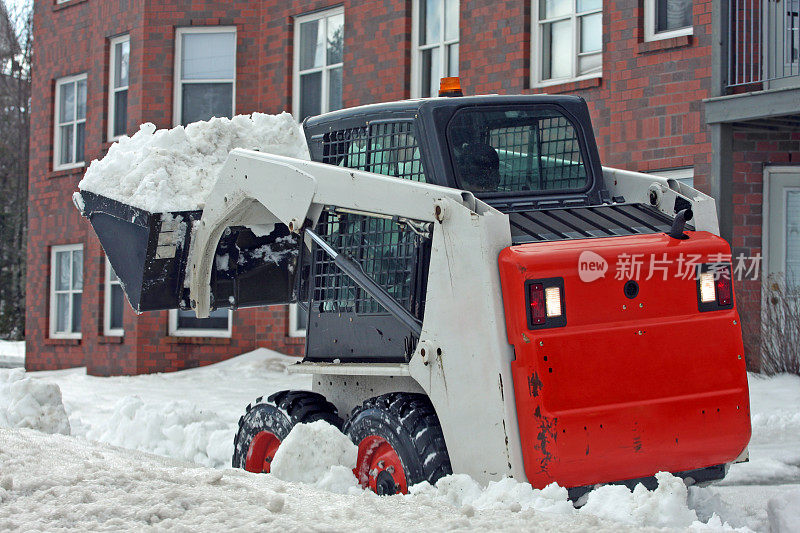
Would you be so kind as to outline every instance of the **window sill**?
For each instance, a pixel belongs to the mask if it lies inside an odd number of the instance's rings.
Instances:
[[[47,174],[47,178],[57,178],[82,174],[85,169],[85,164],[80,166],[74,167],[66,169],[56,170],[52,171]]]
[[[164,341],[168,344],[179,344],[202,345],[227,345],[231,344],[231,338],[211,337],[199,337],[167,336]]]
[[[51,346],[77,346],[81,344],[81,338],[45,338],[44,341],[44,345]]]
[[[564,82],[550,85],[541,85],[530,88],[533,93],[555,94],[564,93],[587,89],[600,87],[602,82],[602,76],[597,76],[591,78]]]
[[[54,1],[52,8],[53,11],[59,11],[72,6],[81,4],[86,2],[89,0],[68,0],[64,2],[60,3],[56,3],[55,0]]]
[[[684,35],[662,39],[642,42],[638,44],[637,51],[640,54],[644,54],[679,48],[690,46],[692,43],[692,35]]]
[[[98,344],[122,344],[124,341],[124,336],[121,335],[117,336],[98,336]]]

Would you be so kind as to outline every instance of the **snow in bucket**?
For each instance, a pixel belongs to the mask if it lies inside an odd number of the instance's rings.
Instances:
[[[144,123],[132,137],[123,137],[112,145],[105,157],[92,161],[78,188],[154,213],[201,209],[230,151],[239,148],[308,160],[309,154],[302,127],[286,112],[276,115],[257,113],[226,118],[215,118],[169,129],[157,130],[153,123]]]

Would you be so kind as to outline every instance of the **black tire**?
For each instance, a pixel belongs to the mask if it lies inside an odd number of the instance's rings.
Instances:
[[[234,442],[234,452],[232,458],[232,467],[237,468],[245,468],[248,452],[254,438],[258,433],[266,431],[271,433],[281,442],[286,438],[293,427],[299,423],[308,423],[320,420],[324,420],[338,428],[342,429],[343,421],[339,416],[336,407],[325,399],[322,395],[308,391],[280,391],[271,395],[265,400],[261,397],[257,398],[255,402],[247,406],[246,412],[239,420],[239,426]]]
[[[406,488],[423,481],[433,484],[442,477],[451,474],[452,470],[440,423],[431,402],[425,395],[406,393],[389,393],[368,400],[354,410],[344,429],[345,432],[357,446],[370,437],[377,436],[387,441],[398,455],[405,475]],[[380,494],[390,494],[401,492],[399,484],[395,484],[394,490],[379,487],[375,490]],[[371,471],[370,475],[380,482],[381,471]],[[360,446],[359,461],[360,466],[363,452]],[[361,483],[366,483],[362,476]]]

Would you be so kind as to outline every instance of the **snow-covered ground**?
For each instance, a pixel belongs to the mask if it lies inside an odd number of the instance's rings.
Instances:
[[[344,464],[353,450],[321,428],[304,428],[306,435],[295,440],[313,445],[282,446],[280,466],[273,475],[255,475],[229,469],[235,425],[248,402],[277,390],[309,388],[310,377],[286,374],[286,366],[297,360],[262,349],[216,365],[174,373],[131,377],[95,378],[80,369],[22,375],[20,370],[0,370],[0,429],[0,446],[0,529],[139,529],[146,526],[212,529],[271,527],[293,530],[479,530],[616,531],[664,526],[686,530],[723,530],[724,525],[761,531],[800,532],[800,377],[787,375],[770,378],[750,375],[753,421],[750,463],[734,465],[725,481],[703,488],[685,486],[672,476],[662,475],[660,488],[653,492],[610,486],[594,490],[586,506],[575,511],[566,499],[566,491],[554,485],[540,491],[510,479],[482,488],[466,476],[449,476],[433,487],[420,485],[408,496],[380,497],[359,490]],[[28,428],[56,431],[60,426],[51,382],[59,386],[72,436],[48,435]],[[297,465],[316,462],[311,474],[300,472]],[[34,417],[37,405],[49,410],[47,416]]]
[[[0,368],[20,367],[24,366],[25,356],[25,341],[12,341],[0,340]]]

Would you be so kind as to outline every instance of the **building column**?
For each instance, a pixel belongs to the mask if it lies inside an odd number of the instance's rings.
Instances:
[[[709,124],[712,149],[712,155],[711,170],[708,182],[708,193],[715,198],[720,231],[720,235],[731,244],[733,243],[733,129],[730,124],[722,123]]]

